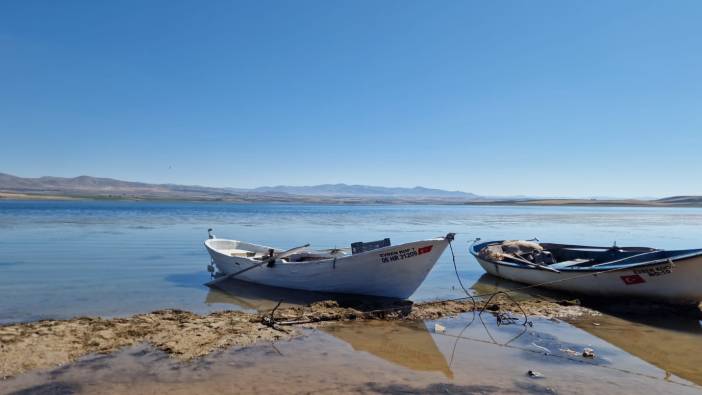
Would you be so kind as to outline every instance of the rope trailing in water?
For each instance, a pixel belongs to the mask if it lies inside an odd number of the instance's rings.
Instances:
[[[479,317],[487,309],[493,299],[499,295],[503,295],[510,299],[519,309],[525,318],[521,325],[528,326],[533,326],[532,322],[528,320],[528,315],[525,310],[518,301],[513,298],[510,294],[530,289],[577,279],[590,276],[594,276],[622,270],[627,270],[627,268],[616,268],[594,272],[586,273],[570,277],[558,279],[506,290],[501,290],[490,293],[474,295],[467,289],[463,283],[457,268],[455,253],[452,246],[452,237],[448,242],[455,274],[460,286],[465,293],[466,297],[453,298],[422,302],[422,305],[427,305],[470,300],[473,306],[472,312],[478,311],[477,299],[489,298],[479,311]],[[301,319],[285,321],[277,321],[274,316],[275,312],[283,301],[281,300],[274,308],[269,315],[263,318],[262,323],[277,330],[283,330],[275,326],[288,325],[296,325],[314,322],[314,320],[308,319]],[[374,314],[396,312],[403,310],[406,307],[389,307],[391,308],[377,309],[362,312],[367,317],[372,317]],[[492,311],[496,316],[498,326],[513,323],[513,319],[496,311]],[[235,273],[231,275],[218,278],[206,285],[209,285],[230,278],[259,266],[266,261]]]
[[[204,284],[207,286],[212,286],[229,279],[231,279],[243,273],[253,269],[261,266],[266,263],[267,263],[267,261],[263,261],[259,263],[258,263],[246,268],[236,272],[224,275],[216,278]]]
[[[454,251],[452,247],[452,240],[449,240],[448,244],[450,249],[454,270],[460,286],[466,294],[468,298],[472,301],[473,305],[474,311],[477,309],[477,305],[475,299],[468,289],[463,285],[461,278],[458,272]]]
[[[458,272],[454,254],[451,243],[449,242],[453,262],[456,275],[461,286],[467,296],[465,297],[444,299],[422,302],[423,305],[439,304],[449,302],[457,302],[467,300],[472,300],[474,311],[477,310],[477,306],[476,299],[489,298],[488,302],[497,295],[501,294],[507,296],[517,305],[526,318],[522,325],[534,325],[528,320],[528,316],[522,306],[508,294],[545,286],[591,276],[595,276],[612,272],[627,270],[627,268],[616,268],[594,272],[585,273],[571,277],[558,279],[506,290],[502,290],[490,293],[473,295],[463,285]],[[386,309],[378,309],[365,312],[368,315],[379,313],[396,312],[401,308],[388,308]],[[503,318],[499,321],[503,324],[510,323]],[[482,314],[488,304],[487,302],[480,312]]]
[[[502,294],[509,298],[521,311],[524,316],[524,322],[521,324],[524,326],[533,326],[533,323],[528,320],[528,316],[526,312],[521,305],[511,296],[507,293],[502,291],[498,291],[493,294],[485,303],[480,311],[479,315],[482,315],[487,308],[494,297],[498,295]],[[513,319],[498,312],[495,312],[498,326],[513,323]]]
[[[491,293],[472,295],[470,299],[479,298],[491,297],[500,293],[507,294],[522,291],[533,288],[543,287],[544,286],[563,282],[586,277],[591,276],[595,276],[612,272],[626,270],[630,269],[625,267],[623,268],[616,268],[600,271],[589,273],[585,273],[576,276],[565,278],[557,279],[540,283],[525,286],[502,291],[498,291]],[[441,303],[445,302],[467,300],[467,296],[458,298],[439,300],[426,302],[423,304],[428,304]]]
[[[607,365],[592,362],[579,358],[575,358],[570,356],[553,353],[545,353],[542,349],[537,350],[536,349],[509,344],[526,333],[526,331],[522,331],[516,336],[507,342],[500,344],[487,331],[491,341],[482,339],[464,336],[462,332],[458,335],[454,335],[449,333],[438,333],[439,336],[444,336],[454,338],[457,340],[463,340],[517,350],[543,355],[548,358],[571,361],[601,369],[615,371],[621,373],[660,381],[664,381],[668,383],[689,388],[700,388],[696,385],[677,381],[673,381],[653,375]],[[464,327],[464,330],[473,323],[471,322]],[[542,347],[532,343],[538,348]]]
[[[479,316],[483,314],[489,304],[495,296],[502,294],[506,296],[520,309],[524,316],[524,322],[521,324],[525,326],[527,325],[534,326],[528,319],[528,315],[522,306],[506,292],[500,291],[493,294],[483,306],[479,313]],[[453,251],[451,239],[449,242],[449,246],[451,253],[455,274],[460,286],[473,303],[473,311],[477,311],[477,304],[475,298],[465,286],[464,286],[457,268],[454,250]],[[512,319],[502,314],[496,313],[497,323],[498,326],[505,324],[513,323]]]

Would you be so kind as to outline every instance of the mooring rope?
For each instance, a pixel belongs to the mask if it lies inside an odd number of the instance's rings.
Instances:
[[[695,384],[689,384],[677,381],[668,380],[653,375],[607,365],[599,364],[579,358],[575,358],[570,356],[551,353],[546,354],[543,350],[536,350],[532,348],[523,347],[509,344],[526,333],[524,330],[506,343],[499,343],[488,333],[492,341],[482,339],[464,336],[463,333],[473,322],[471,321],[463,330],[460,334],[456,335],[448,333],[438,333],[438,335],[455,338],[457,343],[458,340],[464,340],[513,349],[543,355],[547,357],[558,359],[571,361],[603,369],[615,371],[620,373],[642,377],[655,380],[663,381],[685,387],[698,389],[700,387]]]
[[[526,311],[510,294],[531,289],[591,276],[595,276],[617,271],[628,270],[626,267],[621,267],[598,271],[585,273],[565,278],[556,279],[539,283],[506,290],[499,290],[494,292],[474,295],[464,286],[458,272],[451,241],[449,245],[456,275],[460,285],[467,296],[463,297],[433,300],[434,301],[426,301],[419,303],[422,305],[428,305],[469,300],[473,303],[473,311],[477,310],[477,304],[476,299],[480,299],[489,298],[488,303],[496,296],[501,294],[509,297],[512,302],[517,305],[520,310],[525,317],[525,319],[522,325],[531,325]],[[389,308],[377,309],[364,311],[364,315],[369,316],[382,313],[397,312],[404,307],[391,307]],[[478,314],[483,313],[488,305],[487,301]],[[507,323],[503,319],[500,323]],[[535,299],[539,299],[538,298],[531,296]],[[543,297],[542,300],[547,300]]]
[[[476,308],[477,310],[477,305],[475,299],[468,289],[463,285],[461,278],[458,272],[454,251],[452,247],[452,240],[449,240],[448,242],[452,258],[452,259],[454,270],[460,286],[466,294],[471,300],[473,304],[474,312]]]
[[[518,307],[524,317],[523,326],[533,326],[533,323],[528,320],[528,315],[525,310],[517,300],[513,298],[510,294],[531,289],[578,279],[591,276],[595,276],[612,272],[624,270],[629,270],[625,267],[621,267],[585,273],[569,277],[556,279],[535,284],[527,285],[511,289],[503,290],[482,294],[472,294],[468,288],[463,284],[462,280],[457,268],[456,258],[454,250],[452,246],[452,239],[448,239],[448,243],[450,251],[455,274],[458,282],[460,286],[466,295],[465,297],[451,298],[420,302],[421,306],[451,302],[458,302],[468,300],[472,301],[472,312],[478,311],[477,299],[489,298],[487,300],[479,311],[479,315],[482,315],[487,309],[493,299],[499,295],[503,295],[510,299],[510,301]],[[271,314],[264,319],[264,324],[273,327],[280,325],[296,325],[310,323],[316,321],[313,319],[298,319],[283,321],[279,321],[274,318],[274,313],[283,301],[281,300],[272,311]],[[372,317],[379,314],[392,313],[396,313],[408,307],[406,306],[391,307],[363,311],[362,315],[366,317]],[[499,309],[492,312],[497,315],[498,321],[498,325],[510,324],[512,320],[500,315]],[[538,299],[538,297],[530,296],[531,298]],[[541,300],[547,300],[542,297]]]
[[[623,267],[586,273],[570,277],[552,280],[507,290],[502,290],[490,293],[474,295],[471,295],[471,298],[478,298],[491,297],[500,293],[507,294],[522,291],[533,288],[543,287],[544,286],[563,282],[586,277],[599,275],[617,271],[628,270],[630,268]],[[465,297],[456,298],[424,302],[422,304],[443,303],[441,302],[459,301],[469,299]]]
[[[465,287],[458,271],[454,252],[451,240],[448,242],[455,274],[461,288],[466,293],[466,297],[444,299],[422,302],[421,305],[437,304],[456,301],[471,300],[473,307],[472,311],[474,315],[472,320],[462,329],[458,335],[453,335],[446,333],[438,333],[455,339],[449,365],[452,366],[458,340],[467,340],[490,344],[535,353],[543,354],[542,350],[538,351],[528,348],[510,345],[515,340],[525,334],[528,326],[534,326],[528,319],[528,315],[522,305],[509,294],[586,277],[599,275],[629,269],[624,267],[585,273],[566,278],[562,278],[505,290],[499,290],[495,292],[474,295]],[[481,316],[496,295],[505,295],[519,308],[524,316],[522,325],[526,328],[516,336],[504,344],[498,343],[492,336],[483,321]],[[487,331],[492,342],[463,336],[464,332],[474,322],[477,309],[476,297],[481,299],[489,297],[478,314],[480,320]],[[262,319],[262,323],[274,329],[284,331],[280,326],[305,324],[315,322],[313,319],[301,319],[285,321],[277,321],[273,315],[283,302],[281,299],[268,315]],[[547,356],[578,362],[631,375],[657,380],[662,380],[655,376],[614,367],[601,365],[566,356],[547,353]],[[361,312],[367,317],[377,313],[397,312],[407,306],[384,308]],[[698,388],[697,386],[679,382],[664,380],[671,383],[691,388]],[[504,324],[504,319],[496,312],[497,326]],[[532,296],[532,298],[540,299]]]

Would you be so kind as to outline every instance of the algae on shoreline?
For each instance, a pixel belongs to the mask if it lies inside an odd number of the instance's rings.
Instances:
[[[206,355],[214,350],[234,346],[246,346],[258,342],[286,339],[300,334],[295,325],[285,325],[284,322],[297,323],[308,328],[322,325],[326,322],[368,320],[427,320],[456,315],[474,310],[471,300],[458,300],[415,304],[401,303],[380,309],[344,307],[333,301],[316,302],[304,307],[293,307],[281,309],[275,312],[275,320],[270,320],[270,313],[253,314],[236,311],[227,311],[201,315],[179,310],[164,310],[122,318],[107,319],[82,317],[68,320],[49,320],[0,326],[0,377],[11,376],[30,370],[65,364],[90,353],[110,353],[127,346],[145,342],[179,360],[188,360]],[[552,302],[530,301],[520,303],[527,314],[551,318],[580,316],[592,311],[576,305],[565,306]],[[499,306],[505,312],[520,313],[518,306],[506,303]],[[492,313],[496,313],[494,306],[489,306]]]

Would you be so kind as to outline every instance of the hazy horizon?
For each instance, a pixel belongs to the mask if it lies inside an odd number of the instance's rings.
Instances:
[[[625,196],[603,195],[589,195],[585,196],[565,195],[528,195],[515,193],[510,195],[486,193],[482,193],[470,190],[448,189],[438,188],[425,185],[402,186],[392,185],[375,185],[350,182],[345,182],[318,184],[303,184],[299,185],[291,184],[260,185],[252,187],[242,187],[234,185],[181,184],[177,183],[153,182],[147,182],[137,179],[127,179],[96,176],[98,175],[82,174],[71,176],[60,176],[46,175],[34,177],[23,176],[0,171],[0,174],[6,174],[22,178],[58,177],[63,178],[74,178],[86,176],[96,178],[108,178],[120,181],[133,182],[160,185],[175,185],[205,187],[247,190],[253,190],[259,188],[292,187],[316,187],[326,185],[340,185],[370,187],[389,188],[425,188],[451,192],[460,192],[468,194],[473,194],[481,198],[520,198],[575,199],[657,199],[680,195],[652,196]],[[695,196],[690,194],[685,194],[685,196]]]
[[[87,175],[144,182],[248,188],[272,185],[352,184],[458,190],[487,196],[592,197],[659,197],[702,194],[700,148],[702,144],[702,3],[693,1],[669,3],[627,0],[618,2],[403,2],[225,2],[5,2],[0,5],[0,160],[3,172],[23,177]]]

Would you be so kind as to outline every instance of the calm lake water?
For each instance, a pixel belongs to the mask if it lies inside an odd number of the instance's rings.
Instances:
[[[206,270],[209,258],[202,244],[211,226],[217,236],[286,248],[310,242],[315,247],[348,247],[351,242],[390,238],[394,244],[456,232],[455,250],[460,273],[468,284],[474,283],[484,272],[467,252],[468,243],[478,236],[484,239],[529,238],[559,242],[610,245],[614,240],[620,245],[643,245],[664,248],[702,247],[702,210],[663,208],[426,206],[363,206],[140,202],[118,201],[0,201],[0,324],[49,318],[68,318],[79,315],[120,316],[166,308],[178,308],[201,312],[233,307],[227,303],[219,303],[202,284],[210,278]],[[461,295],[448,250],[412,299],[419,300]]]
[[[254,286],[228,284],[236,288],[227,293],[206,288],[208,256],[202,244],[211,226],[219,236],[286,248],[310,242],[315,247],[348,247],[351,242],[391,238],[393,244],[458,232],[454,247],[463,282],[482,293],[515,286],[487,276],[467,252],[468,243],[478,236],[484,239],[531,238],[564,243],[638,245],[672,249],[702,247],[702,209],[563,207],[416,206],[360,206],[80,201],[0,201],[0,323],[90,315],[113,317],[174,307],[199,312],[223,309],[270,309],[281,298],[292,303],[306,302],[307,293],[284,292],[275,295]],[[480,320],[470,315],[438,321],[447,328],[446,333],[434,333],[434,322],[404,322],[344,323],[323,328],[291,341],[221,351],[183,365],[143,344],[107,356],[89,356],[72,364],[50,370],[36,371],[0,383],[0,393],[134,393],[275,392],[283,388],[292,393],[556,393],[699,393],[702,380],[702,323],[699,311],[688,314],[662,311],[635,313],[602,307],[600,316],[584,318],[573,325],[536,318],[533,327],[497,326],[492,315]],[[448,250],[412,298],[418,300],[462,296]],[[584,360],[575,352],[592,346],[599,356],[594,360]],[[539,370],[546,378],[534,379],[525,374],[528,369]]]

